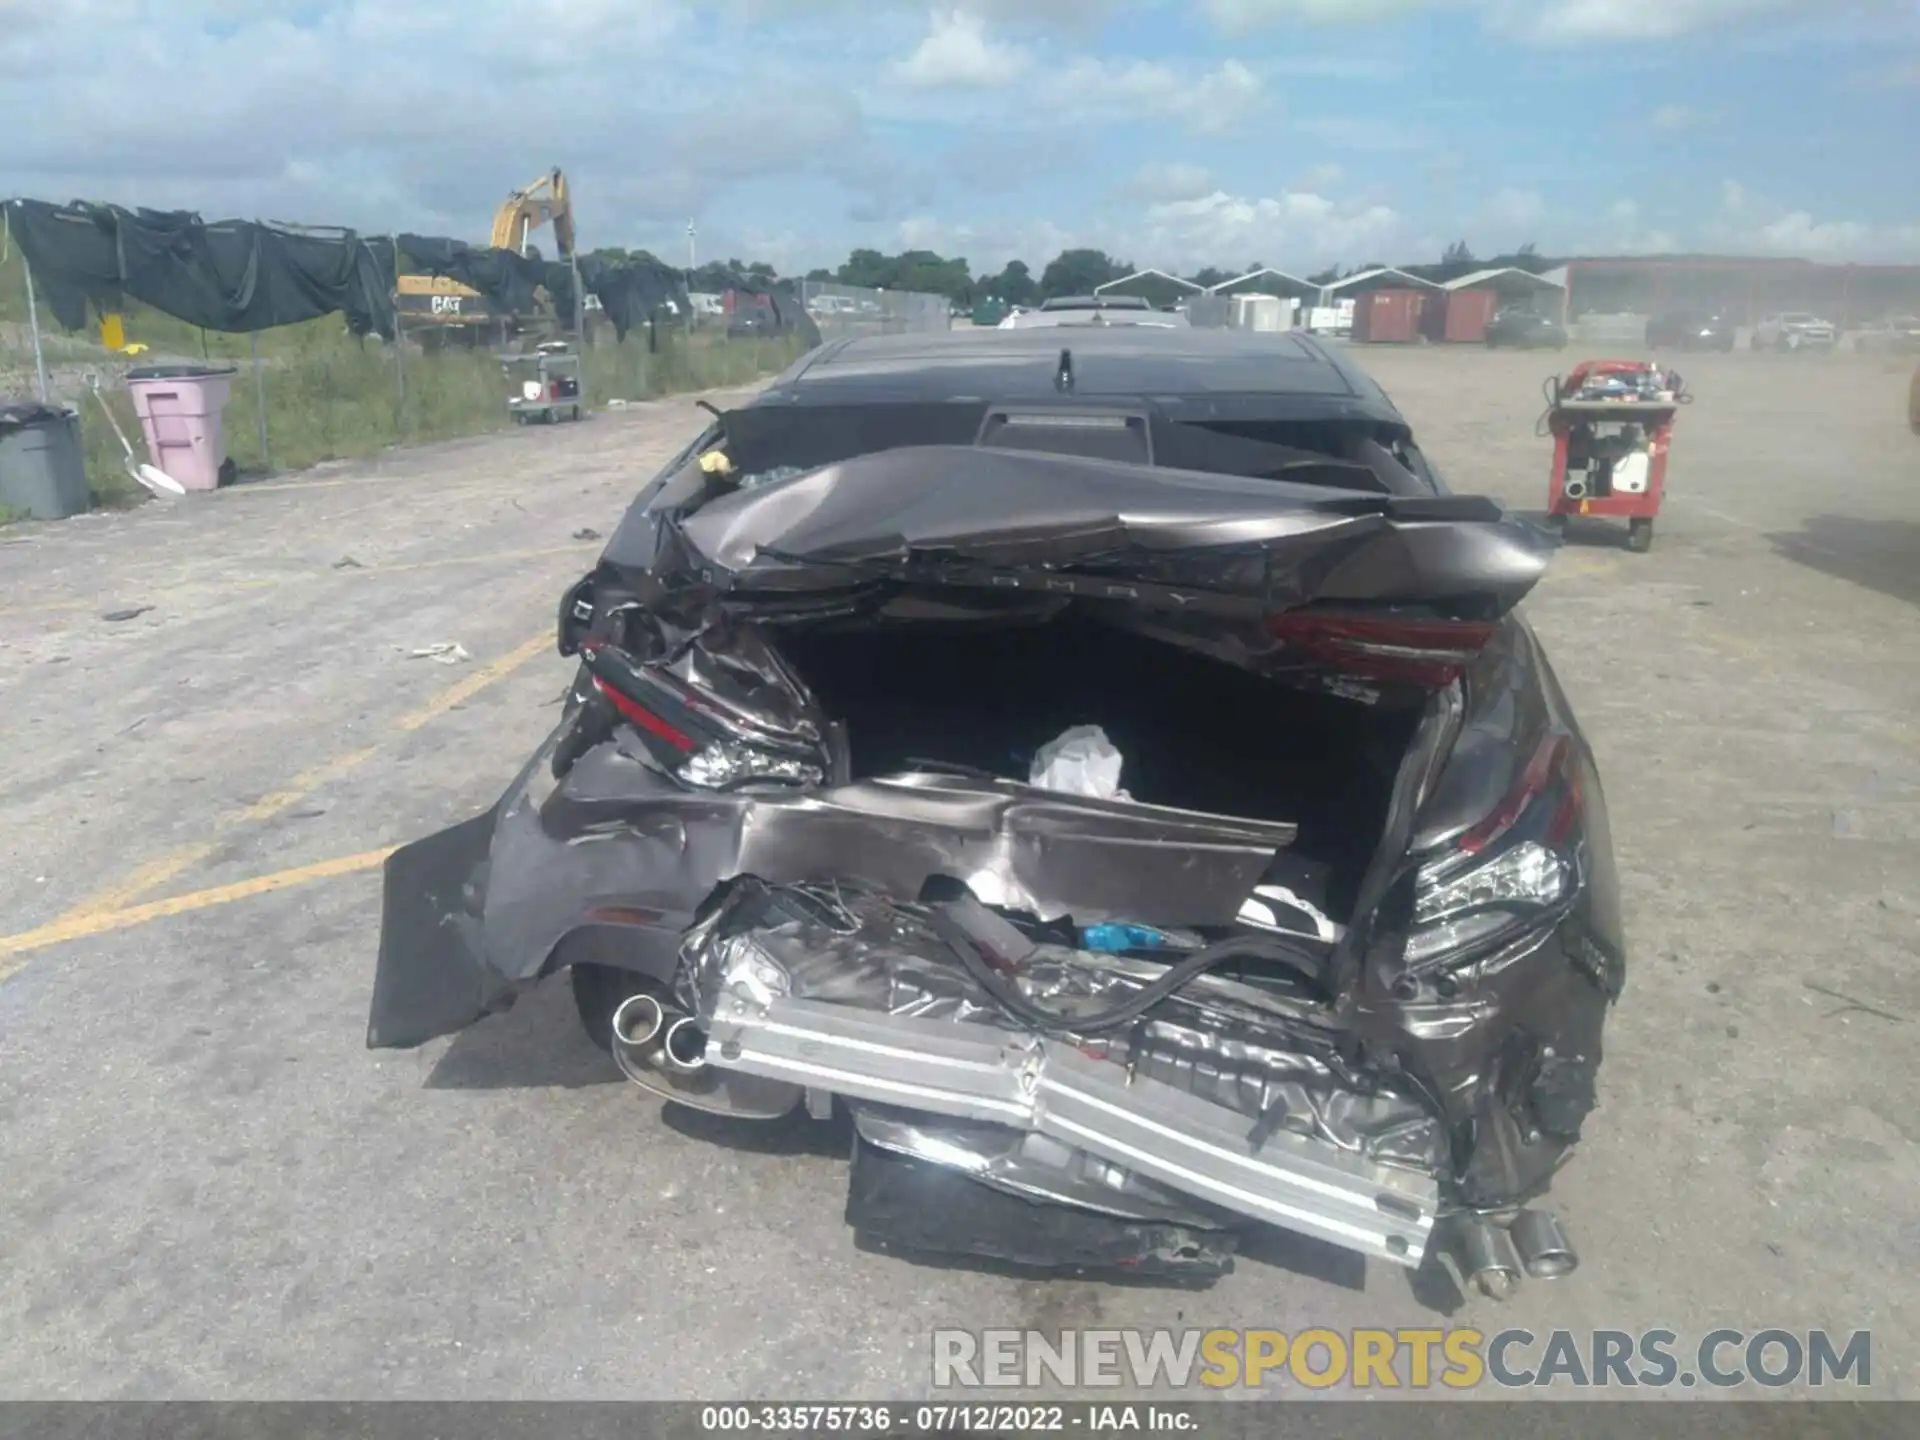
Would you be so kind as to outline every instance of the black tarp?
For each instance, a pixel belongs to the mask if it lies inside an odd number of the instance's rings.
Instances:
[[[85,328],[89,303],[98,313],[116,310],[129,298],[205,330],[246,334],[341,312],[354,333],[393,336],[390,272],[368,240],[346,229],[301,229],[250,221],[203,222],[198,215],[77,202],[66,205],[15,199],[7,204],[8,223],[56,320],[69,331]]]
[[[646,258],[617,260],[588,254],[579,260],[582,285],[597,298],[621,341],[632,328],[643,324],[654,311],[671,302],[682,317],[690,310],[682,274],[660,262]]]
[[[444,277],[466,286],[484,296],[491,313],[501,315],[530,313],[535,307],[535,291],[548,283],[549,266],[536,256],[523,256],[511,250],[473,246],[456,240],[401,233],[395,242],[414,272]],[[556,307],[562,316],[570,316],[570,307]]]
[[[306,228],[236,220],[207,223],[193,212],[164,212],[82,202],[59,205],[33,200],[7,201],[8,222],[55,319],[69,331],[85,328],[89,304],[97,314],[115,311],[129,298],[202,329],[245,334],[341,312],[352,332],[393,338],[395,277],[401,269],[448,278],[481,294],[494,314],[526,314],[536,309],[536,291],[545,288],[559,322],[571,328],[576,308],[572,264],[449,239],[408,234],[371,238],[346,229]],[[586,255],[578,261],[582,287],[598,299],[620,340],[669,302],[682,317],[691,311],[682,274],[652,257],[614,258]],[[789,284],[739,273],[729,288],[768,299],[780,331],[801,334],[810,346],[820,343],[820,332]]]
[[[789,281],[775,280],[736,271],[731,275],[727,288],[741,295],[764,297],[775,316],[775,332],[799,334],[810,348],[822,343],[822,336],[816,323]]]

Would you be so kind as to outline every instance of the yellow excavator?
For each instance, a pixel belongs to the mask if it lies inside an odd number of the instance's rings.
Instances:
[[[495,214],[489,245],[525,255],[532,232],[550,223],[561,260],[573,255],[575,240],[574,222],[566,177],[557,167],[523,188],[512,191]],[[461,327],[484,325],[491,319],[483,296],[471,288],[447,278],[427,275],[399,275],[396,279],[396,307],[407,324]]]

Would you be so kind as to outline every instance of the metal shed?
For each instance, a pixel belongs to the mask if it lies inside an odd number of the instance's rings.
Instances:
[[[1207,287],[1206,293],[1210,295],[1227,296],[1243,293],[1258,293],[1305,300],[1317,297],[1320,287],[1305,279],[1271,267],[1263,267]]]
[[[1564,285],[1511,265],[1475,271],[1443,283],[1445,298],[1443,338],[1451,342],[1478,343],[1485,340],[1487,327],[1497,310],[1508,306],[1525,307],[1559,318],[1563,315],[1566,297]]]

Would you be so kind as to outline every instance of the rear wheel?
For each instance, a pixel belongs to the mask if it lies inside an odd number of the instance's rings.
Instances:
[[[569,972],[573,997],[582,1027],[595,1045],[603,1051],[611,1052],[613,1015],[626,999],[653,988],[644,977],[629,971],[606,965],[583,963],[573,965]]]
[[[1650,518],[1634,518],[1629,521],[1628,548],[1635,553],[1645,553],[1650,550],[1653,537],[1654,521]]]

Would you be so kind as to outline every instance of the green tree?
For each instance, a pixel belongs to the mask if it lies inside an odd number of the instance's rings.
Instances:
[[[1103,251],[1083,248],[1064,251],[1045,267],[1039,283],[1040,294],[1045,298],[1089,294],[1098,286],[1129,273],[1129,269],[1120,265]]]

